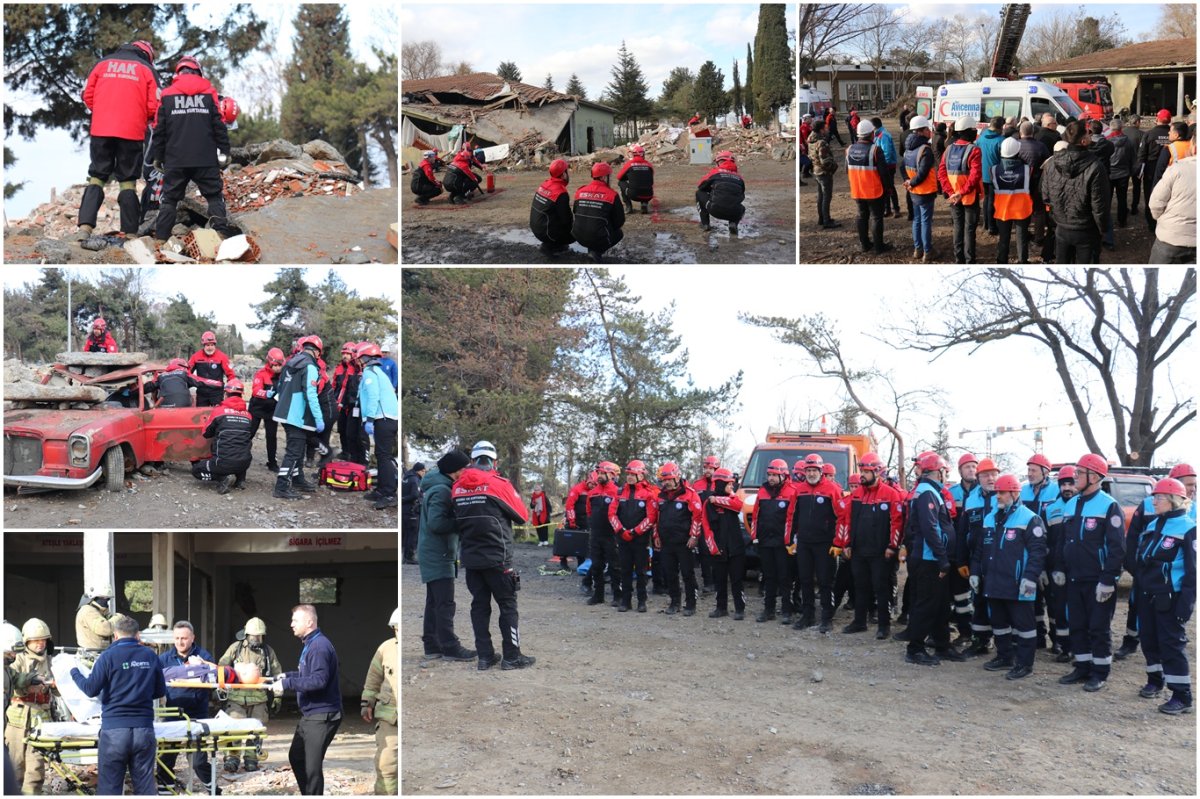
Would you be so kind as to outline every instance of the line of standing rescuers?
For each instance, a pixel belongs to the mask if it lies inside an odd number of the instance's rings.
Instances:
[[[965,453],[958,461],[959,483],[947,485],[949,464],[934,451],[914,458],[917,483],[906,494],[875,452],[863,455],[847,493],[834,481],[835,470],[814,453],[795,463],[790,473],[786,461],[774,459],[746,519],[750,542],[757,544],[765,601],[757,622],[775,621],[778,601],[784,625],[830,633],[834,610],[848,593],[855,617],[842,633],[866,632],[869,613],[876,622],[876,638],[905,641],[907,663],[932,666],[995,653],[983,667],[1017,681],[1033,674],[1035,650],[1047,647],[1056,660],[1074,667],[1057,682],[1093,693],[1104,689],[1112,664],[1111,631],[1116,583],[1123,569],[1133,576],[1127,639],[1132,630],[1134,646],[1117,651],[1117,660],[1134,652],[1139,639],[1146,659],[1147,682],[1138,696],[1157,699],[1168,688],[1172,696],[1158,709],[1174,716],[1192,709],[1185,631],[1195,604],[1196,476],[1190,464],[1179,464],[1156,484],[1127,527],[1121,505],[1100,487],[1109,470],[1103,457],[1089,452],[1051,478],[1052,464],[1039,452],[1027,462],[1027,482],[1000,473],[994,461]],[[674,462],[662,463],[653,486],[645,462],[633,459],[624,471],[608,460],[570,490],[565,503],[567,528],[588,529],[591,566],[583,580],[588,606],[605,604],[605,584],[611,584],[612,608],[647,613],[647,570],[670,601],[665,614],[695,615],[697,598],[696,566],[700,565],[705,588],[717,594],[710,618],[727,617],[732,596],[734,621],[744,620],[746,544],[738,517],[745,507],[735,493],[736,477],[709,455],[702,476],[689,485]],[[908,628],[891,635],[900,562],[908,571],[899,618]],[[960,634],[951,644],[951,626]]]

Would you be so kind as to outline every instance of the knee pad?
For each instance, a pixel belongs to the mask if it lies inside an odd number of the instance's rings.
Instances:
[[[87,183],[90,185],[94,185],[99,187],[102,189],[106,185],[106,181],[100,178],[92,176],[89,176]]]
[[[121,191],[130,190],[136,190],[136,181],[119,181],[119,188]]]

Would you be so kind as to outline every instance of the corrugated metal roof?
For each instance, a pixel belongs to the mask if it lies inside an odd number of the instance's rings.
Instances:
[[[509,95],[515,95],[527,105],[539,105],[550,102],[572,101],[572,96],[519,82],[509,81],[497,75],[489,73],[471,73],[473,74],[445,76],[421,80],[410,80],[402,81],[402,95],[419,95],[424,93],[439,94],[458,94],[479,101],[487,101]]]
[[[1174,67],[1194,69],[1197,63],[1196,54],[1196,37],[1145,42],[1119,48],[1102,51],[1042,65],[1033,69],[1021,70],[1022,75],[1038,75],[1054,73],[1103,73],[1107,71],[1148,69]]]

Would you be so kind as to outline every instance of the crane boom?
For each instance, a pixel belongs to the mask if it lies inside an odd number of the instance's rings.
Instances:
[[[1011,74],[1017,52],[1024,33],[1027,21],[1031,11],[1031,4],[1005,4],[1001,11],[1001,27],[992,62],[991,77],[1008,78]]]

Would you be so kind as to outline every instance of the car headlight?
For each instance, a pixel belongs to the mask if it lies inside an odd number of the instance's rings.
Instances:
[[[90,443],[86,437],[81,435],[72,435],[69,440],[69,453],[73,465],[86,467],[89,463],[90,447]]]

